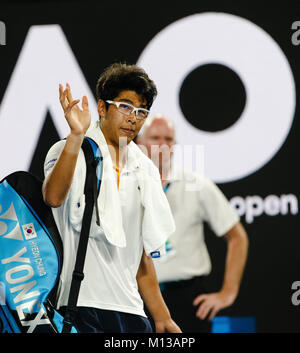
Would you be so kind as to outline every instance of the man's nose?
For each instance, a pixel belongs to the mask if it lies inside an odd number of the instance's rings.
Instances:
[[[128,123],[129,121],[133,124],[136,124],[137,120],[135,111],[134,113],[133,111],[130,115],[128,115],[127,119]]]

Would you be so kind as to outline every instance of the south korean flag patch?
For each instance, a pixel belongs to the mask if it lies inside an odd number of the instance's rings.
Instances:
[[[37,237],[33,223],[28,223],[30,224],[23,225],[22,227],[24,235],[26,240],[29,240]]]

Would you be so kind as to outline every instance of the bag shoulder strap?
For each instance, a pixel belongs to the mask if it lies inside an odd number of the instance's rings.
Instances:
[[[96,206],[97,216],[97,224],[99,220],[97,201],[97,197],[100,189],[102,169],[102,164],[101,166],[102,158],[101,151],[97,145],[99,153],[95,151],[95,142],[91,139],[85,138],[82,145],[82,149],[84,153],[86,162],[86,175],[84,191],[85,197],[85,206],[80,236],[72,279],[66,312],[65,311],[64,320],[63,333],[70,333],[77,310],[76,308],[81,282],[84,277],[83,271],[89,235],[92,216],[94,205]],[[101,170],[99,173],[99,167]]]

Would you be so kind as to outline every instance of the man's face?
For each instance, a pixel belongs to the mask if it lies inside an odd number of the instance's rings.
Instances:
[[[101,117],[100,126],[101,124],[101,129],[109,145],[119,146],[125,138],[126,144],[130,143],[136,136],[146,120],[137,120],[135,113],[128,116],[121,113],[115,105],[110,104],[107,109],[103,100],[99,100],[98,105],[98,112]],[[130,104],[137,108],[146,108],[146,101],[138,94],[134,91],[128,90],[123,90],[118,96],[113,99],[113,101],[118,102],[125,102]]]
[[[166,120],[162,119],[154,119],[150,126],[146,129],[143,139],[138,142],[144,145],[147,149],[148,157],[152,159],[159,169],[161,170],[165,168],[168,169],[170,165],[170,161],[173,153],[173,149],[172,148],[175,143],[175,132],[173,127]]]

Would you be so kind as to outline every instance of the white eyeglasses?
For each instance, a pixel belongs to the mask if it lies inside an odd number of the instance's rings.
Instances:
[[[142,120],[146,119],[150,111],[146,109],[142,108],[137,108],[132,105],[128,103],[122,102],[117,102],[109,100],[106,100],[107,103],[115,105],[120,112],[125,115],[130,115],[133,113],[135,113],[136,117],[136,119],[141,120]]]

